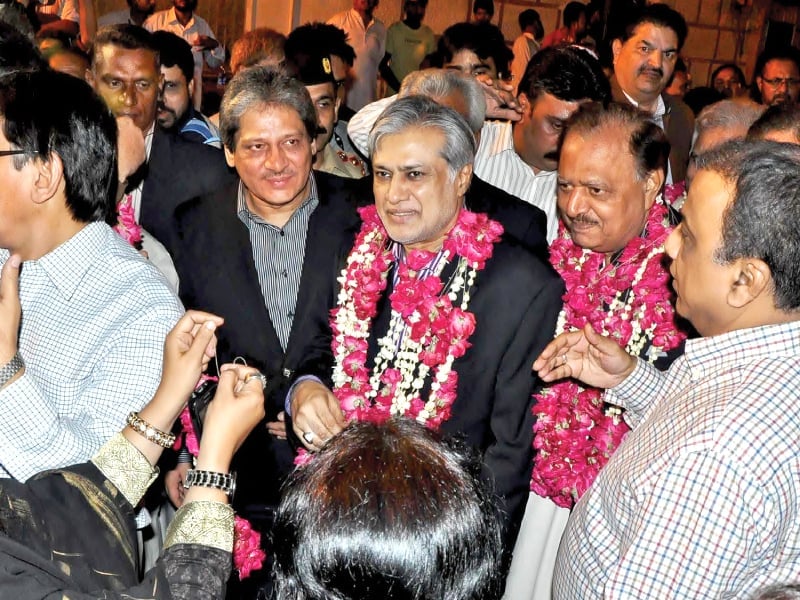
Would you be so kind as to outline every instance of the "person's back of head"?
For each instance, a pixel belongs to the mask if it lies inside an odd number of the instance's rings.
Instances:
[[[441,104],[445,104],[458,111],[467,121],[475,135],[480,131],[484,123],[486,111],[486,101],[481,85],[473,78],[457,72],[441,69],[427,69],[413,72],[405,77],[398,93],[398,98],[413,95],[419,95],[428,97]],[[458,105],[459,100],[463,100],[463,106]]]
[[[347,35],[341,28],[325,23],[313,22],[295,28],[288,36],[285,49],[287,57],[303,52],[311,54],[327,54],[339,57],[346,64],[352,66],[355,60],[355,51],[347,42]]]
[[[365,422],[353,423],[331,441],[310,463],[291,474],[274,525],[276,590],[278,600],[375,600],[487,599],[499,596],[501,548],[499,514],[480,477],[477,459],[441,444],[438,435],[413,421],[399,418],[380,424]]]
[[[585,15],[586,8],[584,4],[576,1],[571,1],[565,6],[563,14],[563,23],[565,27],[569,28],[574,24],[578,23],[581,17]]]
[[[152,35],[153,42],[159,54],[161,66],[167,68],[178,66],[181,72],[184,76],[187,82],[192,82],[194,74],[194,60],[191,47],[188,42],[179,36],[169,31],[162,30],[153,32]]]
[[[607,103],[612,96],[609,82],[602,70],[600,63],[589,51],[575,46],[545,48],[533,56],[527,67],[518,87],[517,93],[526,95],[529,101],[533,102],[541,93],[547,93],[563,101],[574,101],[589,100]]]
[[[257,28],[244,34],[234,42],[231,48],[230,61],[231,70],[234,75],[245,68],[257,65],[278,67],[282,65],[285,59],[284,48],[287,38],[282,34],[269,28]]]
[[[725,141],[744,138],[751,127],[764,113],[764,107],[754,102],[745,100],[729,100],[725,99],[712,104],[704,108],[699,114],[695,122],[695,138],[713,129],[725,130],[726,135]]]
[[[116,170],[116,121],[100,97],[96,95],[87,83],[74,77],[47,69],[36,71],[19,71],[0,78],[0,112],[4,136],[13,147],[25,152],[13,158],[15,168],[20,169],[31,160],[50,161],[56,154],[62,163],[65,186],[66,205],[72,218],[80,223],[107,220],[115,216]]]
[[[747,139],[754,140],[769,140],[789,143],[800,144],[800,105],[777,105],[770,107],[763,111],[758,119],[753,122],[747,134]]]
[[[19,70],[38,70],[46,67],[46,63],[36,47],[30,39],[10,24],[0,21],[0,76]]]
[[[541,23],[541,18],[538,12],[533,9],[526,9],[521,12],[518,17],[518,21],[520,29],[523,33],[532,27],[533,31],[534,39],[539,40],[543,37],[544,33],[543,27]]]

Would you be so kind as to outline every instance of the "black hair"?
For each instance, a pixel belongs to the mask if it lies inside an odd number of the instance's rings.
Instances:
[[[800,70],[800,51],[791,46],[777,46],[764,50],[758,57],[755,66],[753,80],[751,86],[751,96],[754,101],[762,103],[762,97],[757,84],[756,77],[763,77],[763,72],[768,62],[775,60],[785,60],[793,62],[799,72]]]
[[[491,17],[494,15],[494,4],[493,0],[474,0],[472,9],[472,13],[475,14],[478,10],[482,9],[486,11]]]
[[[763,139],[770,133],[780,131],[789,131],[794,136],[796,143],[800,144],[800,106],[793,105],[780,104],[768,107],[756,121],[749,127],[747,138],[752,140],[757,139]]]
[[[597,101],[582,105],[568,120],[565,129],[565,135],[572,133],[586,133],[607,128],[626,129],[629,133],[629,150],[636,163],[637,176],[641,179],[654,170],[660,170],[666,175],[670,145],[664,132],[647,114],[637,109],[628,103],[612,102],[605,106]]]
[[[577,23],[581,16],[585,14],[586,8],[581,2],[571,1],[565,7],[563,13],[563,23],[565,27],[569,28],[573,23]]]
[[[46,63],[38,50],[28,37],[8,23],[0,21],[0,76],[19,70],[36,70],[46,68]]]
[[[187,84],[193,80],[195,63],[191,47],[187,41],[173,33],[168,31],[161,30],[152,33],[153,44],[157,48],[160,59],[161,66],[168,68],[173,67],[177,65],[186,79]]]
[[[735,64],[731,63],[726,63],[716,68],[712,73],[710,79],[710,85],[713,86],[716,79],[720,72],[727,69],[733,70],[739,80],[739,82],[743,87],[746,86],[746,79],[744,74],[740,67]]]
[[[528,9],[521,11],[518,17],[519,28],[523,31],[527,29],[527,27],[534,25],[537,23],[541,23],[541,18],[539,14],[536,10],[532,9]]]
[[[0,78],[0,113],[3,119],[3,134],[13,147],[24,150],[26,154],[14,157],[14,166],[19,169],[36,154],[40,160],[48,160],[55,154],[62,161],[65,184],[66,204],[73,218],[78,222],[111,221],[115,215],[115,198],[117,179],[116,121],[103,101],[86,82],[66,74],[44,69],[37,71],[20,71]]]
[[[341,28],[325,23],[313,22],[298,27],[291,32],[287,39],[285,50],[287,57],[302,52],[310,54],[327,54],[339,57],[348,65],[352,65],[355,60],[355,51],[347,42],[347,34]]]
[[[92,60],[92,67],[95,66],[100,48],[109,45],[118,46],[127,50],[147,50],[154,54],[157,66],[160,66],[159,52],[153,38],[153,34],[141,27],[129,24],[119,24],[117,25],[111,25],[101,28],[98,32],[93,43]]]
[[[763,260],[771,270],[775,307],[781,310],[792,311],[800,309],[800,261],[796,260],[800,252],[800,238],[794,216],[800,214],[800,146],[768,141],[738,141],[729,142],[697,157],[697,169],[714,172],[734,186],[733,198],[723,214],[721,246],[715,252],[715,260],[724,265],[740,258],[751,258]]]
[[[525,93],[531,103],[543,93],[548,93],[563,101],[577,101],[586,99],[606,103],[611,99],[610,84],[602,69],[598,60],[587,50],[573,46],[546,47],[532,57],[518,86],[518,94]]]
[[[500,565],[502,550],[500,518],[492,496],[480,476],[479,460],[465,450],[443,445],[438,435],[410,419],[398,417],[381,424],[353,422],[305,466],[293,472],[286,484],[273,529],[277,600],[439,600],[444,599],[481,600],[499,597],[502,581]]]
[[[498,77],[502,78],[508,75],[510,62],[513,58],[513,54],[506,44],[502,32],[496,26],[489,24],[467,23],[458,23],[447,28],[440,38],[434,58],[434,66],[441,67],[452,59],[461,50],[470,50],[482,59],[492,58],[497,69]]]
[[[702,86],[697,86],[687,91],[683,98],[683,102],[689,106],[695,116],[698,116],[701,111],[706,107],[717,102],[725,99],[725,96],[720,92],[712,87]]]
[[[678,51],[682,49],[688,34],[688,28],[684,17],[677,11],[665,4],[658,3],[642,6],[629,12],[618,32],[613,37],[620,40],[624,43],[633,36],[634,32],[638,26],[644,23],[649,23],[659,27],[665,27],[673,30],[678,38]]]

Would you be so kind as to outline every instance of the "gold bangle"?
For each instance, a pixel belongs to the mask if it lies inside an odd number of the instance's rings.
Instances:
[[[171,448],[174,444],[177,437],[173,434],[164,432],[156,428],[145,421],[139,416],[138,412],[133,411],[128,416],[126,422],[129,427],[149,441],[165,448]]]

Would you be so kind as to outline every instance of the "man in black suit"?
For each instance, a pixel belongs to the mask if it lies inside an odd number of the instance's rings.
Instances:
[[[138,222],[171,252],[174,248],[175,236],[173,217],[176,208],[183,202],[218,189],[234,179],[224,160],[222,152],[214,148],[193,143],[156,127],[157,102],[162,82],[158,52],[150,32],[140,27],[125,24],[111,26],[101,29],[94,42],[91,68],[87,73],[87,79],[115,115],[130,117],[145,136],[148,159],[141,169],[127,182],[126,191],[130,193]],[[153,260],[153,252],[145,235],[144,246]]]
[[[491,255],[475,274],[464,271],[462,261],[449,254],[450,232],[461,223],[465,195],[470,183],[476,143],[468,124],[457,112],[418,95],[399,99],[379,117],[369,137],[370,153],[375,173],[374,194],[378,216],[386,232],[392,257],[374,319],[358,317],[336,323],[346,341],[362,325],[369,328],[367,355],[361,358],[355,341],[335,353],[334,373],[297,381],[292,389],[290,405],[294,431],[309,449],[317,450],[346,424],[339,400],[320,380],[333,381],[340,398],[346,399],[348,386],[357,383],[359,398],[366,398],[366,419],[382,405],[393,404],[392,414],[410,415],[418,419],[419,401],[413,400],[417,389],[422,403],[429,402],[447,376],[457,375],[456,398],[441,421],[442,431],[462,436],[483,455],[484,475],[492,480],[508,521],[506,542],[511,549],[528,491],[532,446],[532,393],[539,382],[529,369],[529,362],[553,335],[564,285],[547,263],[513,239],[500,238],[492,244]],[[408,291],[438,289],[436,277],[442,288],[432,296],[447,299],[474,315],[474,332],[466,338],[468,345],[463,355],[453,354],[452,372],[435,337],[411,349],[416,323],[427,323],[428,308],[404,309]],[[368,289],[358,273],[359,286],[350,288],[346,278],[339,299],[339,312],[348,306],[348,289]],[[410,371],[412,384],[403,392],[401,383],[392,388],[384,374],[400,374],[402,382]],[[428,371],[418,365],[429,351],[440,356]],[[413,269],[411,285],[403,284],[406,270]],[[427,250],[424,266],[414,250]],[[359,381],[365,368],[369,385]],[[436,424],[436,417],[426,413],[429,423]],[[349,418],[353,406],[343,402]],[[483,238],[478,232],[470,230],[478,242]],[[433,414],[444,408],[439,404]]]
[[[180,241],[174,254],[181,281],[180,295],[186,307],[206,309],[225,318],[225,325],[218,330],[217,355],[222,363],[240,356],[268,376],[265,394],[267,420],[274,422],[283,405],[288,386],[301,363],[332,365],[328,312],[335,303],[335,280],[352,243],[359,221],[344,179],[311,170],[318,120],[309,95],[301,83],[263,66],[241,71],[228,85],[220,111],[221,134],[228,163],[237,170],[240,179],[215,193],[191,201],[179,208],[176,218]],[[280,483],[293,466],[293,454],[285,439],[271,436],[263,425],[252,433],[233,461],[239,477],[234,506],[258,527],[268,527],[271,512],[278,504]]]

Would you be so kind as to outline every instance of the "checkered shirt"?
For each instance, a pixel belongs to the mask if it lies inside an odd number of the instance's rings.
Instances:
[[[797,580],[800,569],[800,408],[796,389],[800,376],[800,321],[788,324],[753,328],[686,342],[686,353],[665,374],[640,361],[631,377],[605,395],[608,401],[628,408],[634,428],[572,512],[559,550],[554,578],[554,599],[713,598],[747,598],[763,585]]]
[[[128,412],[141,409],[152,396],[160,379],[164,338],[184,310],[161,274],[104,223],[91,223],[63,244],[38,260],[23,262],[20,278],[20,299],[23,313],[18,348],[26,364],[24,375],[0,391],[0,476],[12,476],[23,481],[40,471],[87,461],[105,441],[123,428]],[[4,264],[10,253],[0,249],[0,264]]]

